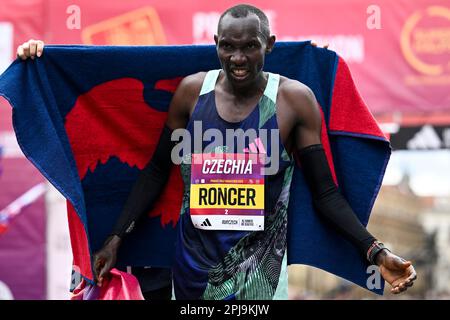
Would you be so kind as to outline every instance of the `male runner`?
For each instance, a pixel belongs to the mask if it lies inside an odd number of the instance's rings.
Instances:
[[[293,153],[298,155],[318,213],[350,240],[371,263],[377,264],[384,279],[391,284],[393,293],[400,293],[412,285],[417,276],[411,263],[391,253],[365,229],[334,184],[321,141],[321,115],[313,92],[300,82],[263,71],[265,55],[272,51],[276,37],[270,34],[268,19],[262,11],[250,5],[238,5],[225,11],[220,18],[217,33],[214,37],[222,69],[202,72],[185,77],[177,88],[169,108],[168,118],[153,156],[136,182],[113,232],[95,256],[95,269],[99,285],[115,264],[118,250],[123,237],[132,232],[140,217],[152,207],[167,182],[172,164],[172,151],[176,144],[171,135],[176,129],[186,129],[194,140],[202,138],[195,136],[195,125],[200,123],[202,135],[207,129],[215,129],[225,137],[228,130],[257,131],[257,138],[251,141],[241,141],[245,135],[236,135],[238,143],[218,145],[212,152],[206,152],[202,142],[200,150],[193,148],[182,156],[181,170],[185,185],[173,274],[176,299],[258,299],[287,298],[286,248],[287,212],[290,185],[294,163]],[[255,179],[264,187],[249,188],[248,184],[226,189],[227,184],[212,184],[204,188],[191,178],[194,174],[203,180],[213,177],[212,181],[250,181],[247,171],[238,168],[235,157],[226,174],[224,160],[229,155],[236,157],[248,153],[250,147],[269,156],[278,165],[276,170]],[[197,213],[216,210],[218,201],[226,202],[237,217],[263,210],[263,222],[254,229],[245,227],[217,227],[209,221],[198,222]],[[24,58],[42,54],[43,43],[29,42],[18,48],[18,56]],[[213,170],[208,155],[221,153],[225,156]],[[270,136],[262,140],[260,129],[266,129]],[[200,158],[200,172],[194,165],[194,160]]]

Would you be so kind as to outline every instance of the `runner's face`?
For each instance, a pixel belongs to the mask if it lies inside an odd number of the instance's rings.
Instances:
[[[226,15],[222,20],[219,29],[218,35],[215,36],[216,48],[221,65],[228,79],[233,87],[238,88],[247,87],[255,83],[262,74],[262,70],[266,51],[270,45],[261,32],[259,17],[253,14],[249,14],[246,18],[235,18],[230,15]]]

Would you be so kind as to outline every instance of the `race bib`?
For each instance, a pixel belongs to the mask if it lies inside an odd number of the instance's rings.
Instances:
[[[264,230],[264,177],[262,173],[263,163],[260,154],[235,154],[225,153],[223,154],[193,154],[191,161],[190,215],[193,223],[196,228],[208,230],[224,230],[257,231]]]

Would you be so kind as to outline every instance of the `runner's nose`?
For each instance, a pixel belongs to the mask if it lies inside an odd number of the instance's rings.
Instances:
[[[230,59],[231,62],[237,66],[239,66],[245,63],[246,62],[246,58],[244,54],[241,51],[237,50],[237,51],[233,53]]]

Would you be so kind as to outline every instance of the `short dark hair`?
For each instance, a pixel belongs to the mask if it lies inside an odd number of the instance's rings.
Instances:
[[[235,18],[244,18],[251,14],[255,14],[259,18],[260,22],[260,27],[262,35],[267,39],[270,37],[270,32],[269,21],[265,13],[256,7],[246,4],[240,4],[230,8],[223,12],[219,19],[218,28],[219,29],[222,19],[228,14]]]

